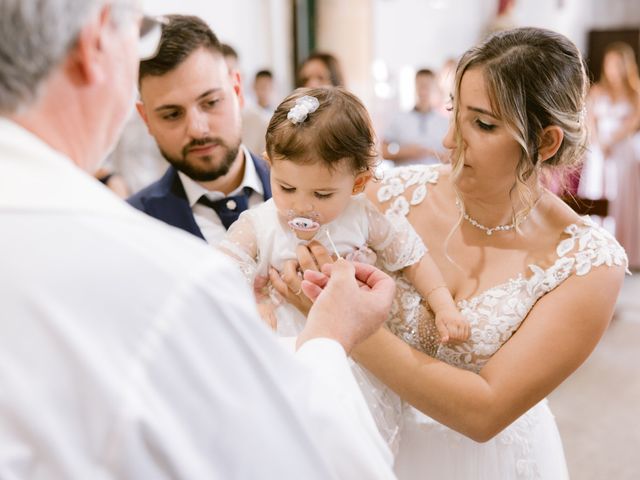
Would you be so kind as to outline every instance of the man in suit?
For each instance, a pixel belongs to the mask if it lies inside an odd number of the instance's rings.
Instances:
[[[163,177],[129,198],[129,204],[158,219],[196,235],[211,244],[218,244],[229,226],[243,210],[271,198],[268,169],[262,159],[250,153],[241,140],[241,111],[244,101],[239,73],[226,65],[220,42],[205,22],[194,16],[173,15],[166,18],[156,56],[140,63],[139,76],[140,101],[136,104],[138,111],[165,158],[171,165]]]

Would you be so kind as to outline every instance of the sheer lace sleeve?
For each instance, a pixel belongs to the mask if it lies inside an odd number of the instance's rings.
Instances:
[[[564,230],[565,236],[556,247],[557,258],[551,266],[545,267],[530,263],[528,276],[521,274],[502,284],[493,287],[469,299],[461,300],[458,305],[464,316],[471,322],[471,336],[468,342],[455,346],[441,346],[437,356],[446,362],[461,368],[479,371],[486,363],[516,331],[539,299],[561,285],[565,280],[573,275],[582,276],[588,275],[594,268],[605,266],[627,267],[627,258],[623,249],[611,234],[588,219],[584,218]]]
[[[257,248],[256,231],[249,215],[243,213],[230,227],[225,237],[218,246],[220,250],[235,261],[240,268],[250,286],[252,287],[257,268]]]
[[[427,249],[422,240],[404,216],[393,213],[381,214],[371,202],[367,201],[365,206],[369,227],[368,245],[376,252],[383,267],[389,271],[396,271],[418,262],[427,251]]]
[[[585,217],[578,222],[567,227],[564,231],[568,236],[559,243],[556,249],[558,259],[552,267],[543,269],[536,265],[528,265],[533,275],[529,279],[530,290],[540,295],[553,289],[572,274],[583,276],[589,273],[592,268],[603,266],[623,266],[628,273],[628,260],[624,250],[613,236],[603,228],[597,225],[589,219]]]

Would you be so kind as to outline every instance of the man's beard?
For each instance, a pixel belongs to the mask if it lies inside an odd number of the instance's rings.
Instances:
[[[227,174],[234,162],[238,154],[240,143],[239,139],[235,146],[231,147],[225,143],[222,139],[213,137],[205,137],[205,138],[193,140],[182,149],[180,158],[172,157],[160,147],[160,151],[163,156],[173,167],[182,172],[195,181],[204,182],[212,181]],[[214,157],[211,155],[205,155],[196,160],[188,160],[187,157],[192,148],[212,145],[213,143],[226,152],[221,163],[217,165],[213,163]]]

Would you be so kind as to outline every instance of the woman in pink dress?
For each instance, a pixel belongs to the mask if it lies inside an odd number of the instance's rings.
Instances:
[[[627,252],[631,268],[640,269],[640,135],[637,131],[640,127],[640,79],[633,49],[628,44],[617,42],[606,47],[600,81],[591,88],[588,107],[591,121],[591,151],[586,161],[580,184],[579,195],[589,198],[607,198],[611,201],[610,213],[615,221],[615,235]]]

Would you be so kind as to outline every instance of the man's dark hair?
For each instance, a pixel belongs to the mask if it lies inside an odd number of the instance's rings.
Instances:
[[[232,57],[237,60],[239,59],[239,56],[236,50],[230,45],[225,43],[221,43],[220,46],[220,50],[223,56],[226,57]]]
[[[424,76],[435,77],[435,73],[430,69],[426,68],[420,68],[416,73],[416,78],[420,76]]]
[[[271,71],[267,69],[263,69],[265,70],[260,70],[255,74],[255,78],[256,80],[260,78],[266,78],[273,79],[273,75]]]
[[[160,76],[175,69],[192,53],[199,48],[203,48],[222,54],[222,47],[220,42],[208,25],[201,19],[195,16],[175,15],[169,15],[165,17],[168,21],[162,28],[162,33],[157,53],[153,58],[140,62],[139,71],[139,84],[145,76]]]

